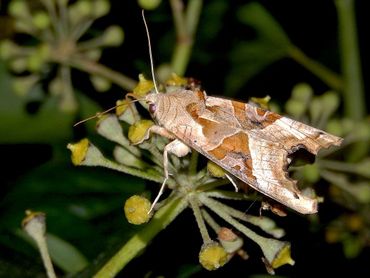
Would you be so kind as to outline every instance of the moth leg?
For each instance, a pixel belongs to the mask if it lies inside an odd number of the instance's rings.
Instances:
[[[154,125],[152,126],[146,130],[145,134],[141,140],[137,142],[135,142],[135,145],[141,144],[144,141],[148,139],[149,139],[151,133],[154,133],[166,138],[171,139],[175,139],[175,136],[164,128],[160,126],[156,125]]]
[[[160,197],[163,193],[166,183],[169,177],[168,166],[168,156],[169,154],[173,154],[177,156],[178,157],[182,157],[188,154],[191,150],[189,147],[179,140],[175,139],[166,145],[164,149],[163,156],[164,179],[159,192],[154,200],[150,209],[149,213],[152,213],[151,212],[158,201]]]
[[[229,180],[231,182],[235,189],[235,192],[238,192],[238,187],[237,185],[234,177],[228,174],[225,174],[225,175]]]

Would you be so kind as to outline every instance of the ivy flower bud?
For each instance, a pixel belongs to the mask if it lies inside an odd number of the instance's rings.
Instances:
[[[186,78],[178,76],[177,74],[173,73],[172,73],[170,78],[166,81],[166,85],[169,86],[184,86],[188,84],[188,80]]]
[[[158,7],[161,2],[161,0],[138,0],[138,4],[141,5],[139,6],[146,10],[152,10]]]
[[[216,164],[211,161],[208,161],[207,164],[207,169],[211,176],[218,178],[224,178],[226,173],[225,170]]]
[[[72,163],[77,166],[77,165],[94,166],[104,165],[104,161],[106,160],[100,151],[85,138],[78,142],[79,143],[71,144],[71,143],[67,145],[67,147],[72,153]]]
[[[291,257],[291,251],[289,242],[284,242],[277,240],[269,238],[265,238],[258,243],[261,248],[263,252],[265,257],[263,260],[269,273],[272,274],[274,273],[274,269],[286,264],[294,265],[294,261]]]
[[[38,248],[40,252],[42,259],[48,275],[48,277],[56,277],[48,250],[46,236],[46,227],[45,214],[41,212],[34,212],[27,210],[26,213],[26,217],[23,219],[22,224],[23,230],[35,241]]]
[[[104,16],[109,13],[110,7],[110,2],[106,0],[95,0],[93,3],[92,9],[92,13],[95,18],[98,18]]]
[[[50,23],[50,19],[47,13],[43,12],[37,12],[32,18],[32,22],[36,28],[41,29],[39,30],[44,30],[49,27]]]
[[[227,253],[231,254],[237,251],[242,247],[243,243],[243,239],[235,234],[231,229],[224,227],[222,227],[218,232],[218,238],[221,244]]]
[[[139,82],[135,88],[133,90],[134,94],[135,94],[139,96],[145,96],[150,90],[154,88],[154,84],[151,80],[147,80],[142,73],[141,75],[140,73],[139,78]]]
[[[112,114],[108,114],[110,115],[105,115],[100,118],[97,123],[97,132],[104,137],[112,141],[122,145],[127,145],[128,141],[127,138],[124,137],[122,128],[116,116]]]
[[[251,100],[253,102],[257,104],[262,108],[264,109],[268,109],[269,107],[269,102],[271,99],[271,97],[267,95],[263,98],[252,97]]]
[[[124,38],[124,33],[121,27],[119,26],[109,26],[105,31],[103,36],[104,44],[107,46],[118,46],[123,42]]]
[[[150,120],[141,120],[137,122],[130,126],[128,133],[128,137],[130,141],[134,144],[139,144],[145,140],[149,138],[149,128],[153,126],[154,122]]]
[[[91,74],[90,79],[95,89],[99,92],[104,92],[108,91],[111,87],[112,84],[111,83],[109,80],[103,77],[96,75],[92,75]]]
[[[124,205],[124,211],[126,218],[130,224],[140,225],[146,223],[149,221],[152,215],[150,214],[149,213],[151,207],[151,203],[148,199],[141,196],[135,195],[127,199]]]
[[[215,270],[223,266],[228,260],[228,255],[224,248],[218,243],[214,242],[210,242],[212,243],[207,243],[203,245],[199,254],[199,261],[202,266],[206,269],[210,271]]]
[[[29,16],[29,9],[27,4],[26,1],[23,1],[20,0],[16,1],[11,1],[9,5],[9,14],[13,16],[14,17],[25,18]]]

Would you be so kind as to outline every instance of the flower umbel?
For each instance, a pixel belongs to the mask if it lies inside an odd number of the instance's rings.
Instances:
[[[39,84],[47,76],[51,80],[48,84],[48,90],[50,94],[58,97],[60,108],[64,111],[76,111],[78,106],[71,75],[72,67],[89,73],[91,82],[97,91],[107,91],[110,87],[111,83],[115,83],[127,89],[132,89],[136,82],[107,68],[98,62],[103,48],[119,46],[124,40],[124,32],[120,26],[109,26],[99,35],[94,37],[88,32],[95,20],[106,15],[110,9],[110,2],[106,0],[96,0],[86,1],[82,0],[72,1],[58,1],[42,0],[35,4],[31,4],[32,1],[22,0],[14,0],[9,3],[9,13],[15,20],[15,32],[26,35],[30,42],[27,46],[20,45],[10,40],[4,40],[0,42],[0,57],[7,61],[11,70],[17,73],[21,73],[23,77],[14,77],[14,92],[26,97],[31,93],[31,89]],[[57,69],[55,76],[51,76],[54,72],[55,64]]]
[[[163,200],[154,207],[154,217],[145,227],[150,227],[151,222],[159,231],[166,225],[156,224],[158,212],[164,217],[171,212],[161,212],[167,210],[167,204],[172,204],[176,201],[182,208],[175,209],[176,214],[182,211],[183,206],[188,206],[193,211],[203,242],[199,257],[200,264],[208,270],[214,270],[225,265],[236,253],[246,260],[248,256],[243,248],[242,234],[260,246],[265,264],[270,273],[282,265],[295,263],[290,256],[290,243],[275,239],[284,236],[284,231],[278,228],[272,220],[266,217],[254,216],[238,210],[222,202],[225,200],[238,202],[256,200],[257,196],[249,196],[244,193],[229,190],[219,187],[230,183],[222,169],[210,163],[200,171],[196,171],[198,162],[198,157],[194,151],[191,155],[180,159],[175,156],[171,156],[168,162],[168,168],[170,175],[166,183],[171,192],[168,198]],[[164,178],[163,159],[163,150],[169,139],[158,136],[150,135],[148,131],[154,124],[151,120],[142,119],[135,108],[125,101],[123,110],[118,106],[118,116],[112,115],[106,115],[100,118],[97,125],[98,133],[117,144],[113,152],[116,161],[108,159],[93,145],[85,141],[75,144],[69,144],[68,148],[72,151],[72,159],[76,165],[102,166],[117,170],[162,184]],[[149,213],[150,203],[147,199],[139,196],[133,196],[126,201],[125,208],[125,214],[129,222],[135,224],[142,224],[148,222],[151,216]],[[192,80],[173,76],[165,89],[172,90],[190,86],[185,81],[194,83]],[[140,75],[140,81],[134,90],[142,96],[152,88],[152,83]],[[250,224],[275,238],[263,237],[248,227]],[[111,269],[111,264],[116,265],[117,256],[123,255],[121,251],[102,269]],[[132,113],[137,115],[134,117],[128,117]],[[214,232],[209,234],[209,227]],[[212,240],[212,234],[217,238]],[[223,224],[218,224],[219,220]]]

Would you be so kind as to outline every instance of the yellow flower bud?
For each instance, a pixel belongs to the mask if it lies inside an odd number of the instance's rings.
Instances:
[[[212,271],[210,270],[215,270],[223,266],[228,260],[228,255],[224,248],[219,244],[215,242],[214,242],[203,245],[199,254],[199,261],[202,266],[206,269]]]
[[[263,98],[252,97],[251,100],[253,102],[259,105],[260,105],[260,107],[264,109],[268,109],[269,107],[269,102],[271,99],[271,97],[267,95]]]
[[[139,82],[135,88],[133,90],[134,94],[138,95],[139,96],[145,96],[154,86],[153,82],[150,80],[145,79],[144,75],[142,74],[140,74],[139,77]]]
[[[124,212],[127,219],[129,223],[137,225],[143,224],[149,221],[151,217],[151,213],[150,215],[149,212],[151,206],[151,202],[147,199],[141,196],[135,195],[127,199],[124,205]]]
[[[275,269],[283,265],[287,264],[294,265],[295,263],[293,259],[291,257],[291,252],[290,245],[288,244],[284,246],[272,261],[271,264],[272,268]]]
[[[137,122],[130,126],[128,133],[128,137],[130,141],[134,144],[138,144],[145,140],[149,138],[149,134],[148,129],[155,124],[154,123],[154,122],[150,120],[141,120]]]
[[[84,160],[86,156],[90,143],[88,139],[85,138],[75,144],[68,144],[67,147],[72,153],[72,161],[74,165],[81,165],[81,164]]]
[[[171,78],[166,81],[166,85],[173,86],[183,86],[188,84],[188,80],[185,78],[181,77],[174,73],[172,73],[171,76]]]

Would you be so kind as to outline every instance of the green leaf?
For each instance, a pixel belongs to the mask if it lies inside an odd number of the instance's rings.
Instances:
[[[86,267],[88,263],[87,259],[79,252],[77,248],[60,238],[55,235],[48,233],[47,236],[47,242],[51,258],[52,258],[53,262],[66,272],[69,273],[74,273],[79,271]]]
[[[47,232],[46,236],[47,244],[50,256],[54,264],[56,265],[67,273],[75,273],[82,270],[88,265],[88,261],[82,253],[74,246],[68,242],[53,234]],[[16,234],[24,239],[30,243],[36,248],[36,243],[23,231],[17,229]]]

